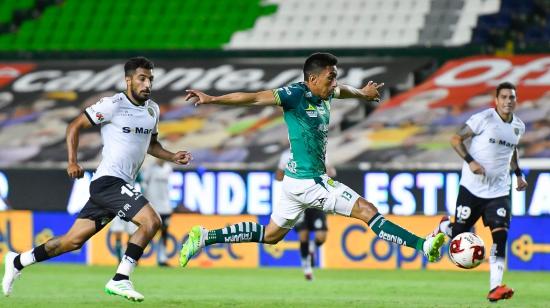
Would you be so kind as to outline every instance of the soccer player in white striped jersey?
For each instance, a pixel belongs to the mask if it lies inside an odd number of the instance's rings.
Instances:
[[[5,257],[5,270],[2,282],[4,296],[10,295],[15,279],[19,277],[23,269],[35,263],[44,261],[64,253],[78,249],[90,238],[99,231],[117,215],[123,220],[132,222],[139,227],[130,238],[124,255],[113,278],[105,285],[105,291],[109,294],[118,295],[133,301],[142,301],[145,297],[135,290],[129,277],[143,253],[144,249],[156,233],[161,225],[161,219],[149,202],[133,185],[146,154],[178,164],[187,164],[191,159],[190,153],[183,151],[174,153],[164,149],[157,139],[157,130],[160,112],[157,104],[149,99],[151,93],[153,78],[153,63],[144,57],[138,57],[128,60],[125,66],[126,91],[110,97],[106,97],[88,108],[68,125],[67,132],[68,165],[67,172],[71,178],[81,178],[84,172],[77,159],[77,152],[80,130],[100,124],[103,145],[101,162],[93,176],[90,186],[90,198],[69,230],[66,234],[52,238],[45,243],[23,253],[8,252]]]

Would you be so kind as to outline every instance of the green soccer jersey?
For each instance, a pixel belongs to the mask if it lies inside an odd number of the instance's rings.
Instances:
[[[287,125],[291,151],[291,156],[289,161],[285,170],[285,175],[293,178],[306,179],[318,177],[326,172],[325,165],[325,157],[330,114],[330,103],[332,96],[326,101],[312,94],[308,87],[302,82],[291,84],[288,86],[273,90],[276,101],[278,105],[282,106],[284,113],[284,119]]]

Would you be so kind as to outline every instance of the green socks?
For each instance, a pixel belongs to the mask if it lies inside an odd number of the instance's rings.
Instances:
[[[420,251],[423,251],[423,245],[425,240],[413,234],[399,226],[384,218],[381,214],[377,213],[368,223],[369,227],[377,234],[379,238],[401,245],[413,248]]]
[[[231,225],[221,229],[212,230],[208,232],[208,236],[205,240],[205,246],[211,245],[217,243],[232,243],[251,242],[255,242],[262,243],[264,236],[264,226],[256,223],[250,222],[242,222],[237,224]]]

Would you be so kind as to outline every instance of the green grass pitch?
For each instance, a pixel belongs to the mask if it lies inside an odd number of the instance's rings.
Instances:
[[[128,307],[132,306],[147,307],[328,307],[503,307],[548,307],[550,300],[550,274],[541,272],[505,272],[505,282],[517,290],[513,299],[492,304],[485,299],[488,289],[488,272],[401,271],[391,270],[316,270],[314,282],[304,281],[300,268],[244,269],[192,269],[170,268],[137,268],[132,277],[137,290],[144,294],[146,300],[141,303],[132,303],[120,297],[110,296],[103,292],[103,287],[116,268],[69,265],[55,265],[47,264],[34,266],[25,270],[17,281],[10,297],[0,299],[0,307]]]

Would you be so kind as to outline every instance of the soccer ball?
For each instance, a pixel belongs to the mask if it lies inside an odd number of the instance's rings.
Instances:
[[[453,263],[459,267],[465,269],[471,269],[476,267],[483,262],[485,255],[485,248],[483,240],[475,234],[470,232],[464,232],[454,237],[451,241],[449,247],[449,256]]]

